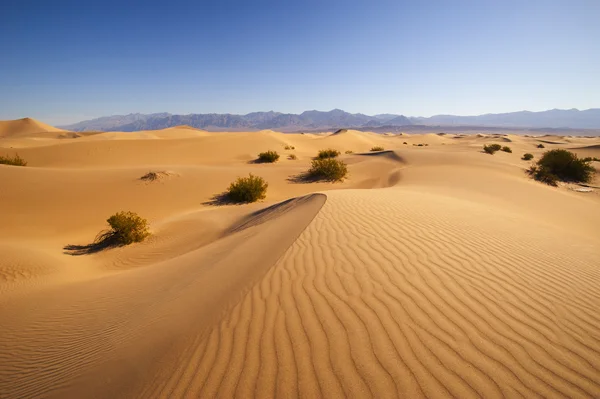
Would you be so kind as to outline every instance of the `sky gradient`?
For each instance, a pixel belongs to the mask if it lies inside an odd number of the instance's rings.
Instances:
[[[0,4],[0,119],[31,117],[57,125],[113,114],[168,112],[179,114],[198,113],[243,113],[271,110],[296,113],[312,109],[327,111],[335,108],[368,114],[394,113],[417,117],[438,114],[470,115],[525,110],[538,111],[555,108],[600,108],[600,0],[459,1],[168,1],[43,1],[9,0]]]

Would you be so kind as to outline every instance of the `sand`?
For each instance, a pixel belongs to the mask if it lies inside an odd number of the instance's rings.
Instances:
[[[384,135],[350,130],[334,134],[284,134],[271,131],[212,133],[184,126],[150,132],[74,134],[29,119],[0,122],[0,155],[17,153],[29,162],[27,167],[0,165],[0,398],[21,398],[402,397],[600,397],[600,181],[597,177],[583,192],[575,185],[548,186],[531,180],[523,170],[531,164],[519,158],[528,151],[537,157],[550,148],[567,148],[583,156],[600,156],[600,139],[552,136],[425,134]],[[149,219],[153,235],[143,243],[86,254],[65,247],[90,244],[111,214],[121,210],[132,210]],[[299,183],[293,179],[307,169],[317,150],[330,147],[340,150],[351,174],[343,183]],[[250,205],[217,205],[210,199],[224,191],[233,179],[252,173],[263,177],[270,183],[266,200]],[[282,156],[276,164],[253,164],[258,152],[276,149]],[[480,149],[488,142],[511,146],[513,153],[484,154]],[[370,153],[372,146],[383,146],[387,151]],[[152,171],[157,179],[140,179]]]

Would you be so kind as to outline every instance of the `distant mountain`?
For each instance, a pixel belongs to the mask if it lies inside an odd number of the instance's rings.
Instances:
[[[600,109],[591,109],[580,111],[576,109],[535,112],[524,111],[508,113],[471,116],[438,115],[430,117],[406,117],[402,115],[390,114],[367,115],[358,113],[352,114],[339,109],[335,109],[327,112],[313,110],[297,114],[274,112],[255,112],[244,115],[228,114],[201,114],[173,115],[168,113],[119,115],[100,118],[60,127],[72,131],[125,131],[156,130],[181,125],[185,125],[208,130],[253,130],[272,129],[281,131],[326,130],[345,128],[358,128],[365,130],[370,127],[380,130],[384,127],[396,128],[402,126],[418,125],[435,126],[475,126],[525,128],[543,128],[600,129]]]
[[[296,131],[306,129],[334,129],[350,127],[381,126],[385,121],[385,125],[394,125],[398,123],[404,125],[411,125],[410,120],[404,116],[390,115],[390,118],[378,118],[362,114],[353,114],[337,109],[328,112],[316,111],[306,111],[300,114],[286,114],[272,111],[266,112],[255,112],[244,115],[226,114],[200,114],[174,115],[166,113],[145,115],[141,114],[134,114],[105,117],[82,122],[62,127],[65,129],[75,131],[127,131],[154,130],[181,125],[185,125],[208,130],[251,130],[274,129],[284,131]]]
[[[538,112],[522,111],[518,112],[494,114],[487,114],[476,116],[466,116],[438,115],[426,118],[420,117],[412,117],[408,119],[414,124],[444,126],[461,125],[466,126],[470,125],[485,126],[508,127],[541,128],[561,128],[584,129],[596,129],[600,128],[600,109],[590,109],[581,111],[576,109],[564,110],[555,109],[551,110]]]

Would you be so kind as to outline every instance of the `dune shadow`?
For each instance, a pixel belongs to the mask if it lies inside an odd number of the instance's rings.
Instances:
[[[110,231],[106,231],[100,233],[92,243],[84,245],[80,245],[70,244],[63,247],[64,254],[75,256],[88,255],[100,252],[108,249],[117,247],[122,246],[118,241],[114,235]]]

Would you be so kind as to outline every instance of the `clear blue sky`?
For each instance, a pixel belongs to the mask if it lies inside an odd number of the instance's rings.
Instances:
[[[340,108],[350,112],[374,113],[398,113],[411,116],[428,116],[441,113],[467,115],[484,113],[559,108],[600,108],[600,0],[535,0],[341,1],[283,0],[275,1],[225,0],[203,1],[98,1],[6,0],[0,4],[0,120],[29,116],[55,125],[113,114],[164,112],[179,113],[242,113],[272,110],[295,113],[310,109],[325,110]]]

